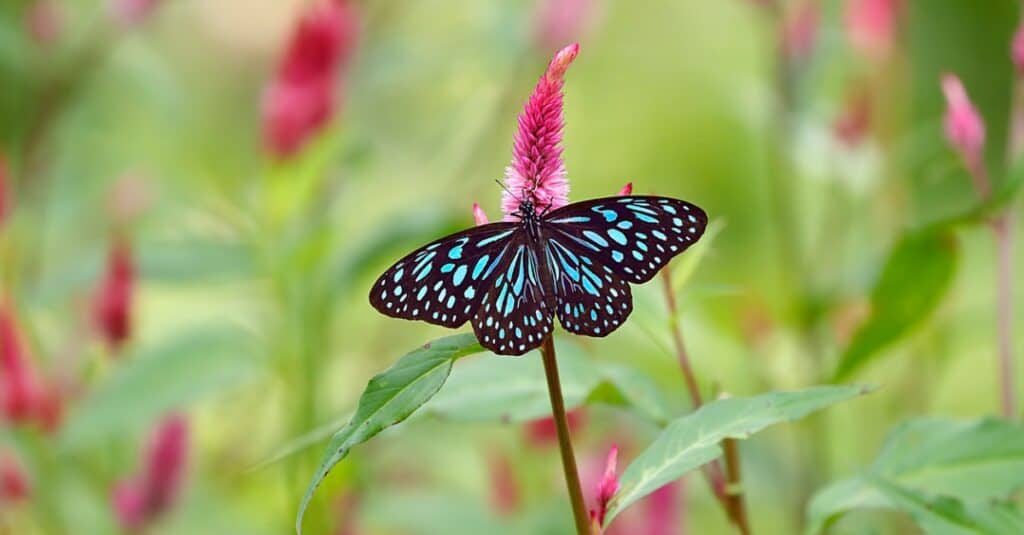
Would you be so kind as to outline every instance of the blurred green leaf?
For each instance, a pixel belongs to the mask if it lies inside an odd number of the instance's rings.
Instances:
[[[95,446],[110,437],[140,431],[167,411],[186,406],[251,378],[255,373],[254,349],[250,335],[238,329],[204,327],[181,332],[154,346],[140,349],[136,354],[121,355],[124,362],[77,407],[68,419],[60,437],[60,445],[69,451]]]
[[[438,392],[447,379],[455,360],[464,356],[483,351],[473,334],[466,333],[442,338],[426,344],[400,358],[392,367],[371,379],[360,398],[355,414],[349,422],[333,436],[300,504],[295,522],[296,533],[302,533],[302,519],[314,492],[333,467],[346,457],[351,448],[368,440],[386,428],[403,421]]]
[[[955,239],[950,228],[944,225],[929,228],[908,234],[894,246],[871,293],[871,315],[856,333],[841,358],[833,380],[837,382],[842,381],[877,356],[879,351],[902,337],[930,316],[950,287],[957,264],[957,249]]]
[[[799,391],[769,393],[750,398],[729,398],[708,403],[695,412],[674,421],[628,467],[621,476],[620,489],[612,499],[606,519],[606,525],[630,505],[672,481],[718,457],[722,452],[719,443],[726,438],[744,439],[768,426],[801,418],[812,412],[868,392],[864,386],[820,386]]]
[[[200,239],[139,244],[139,269],[142,277],[151,280],[166,282],[193,283],[235,280],[252,276],[255,271],[254,260],[251,249],[242,243],[222,240]]]
[[[924,497],[914,497],[917,491],[964,502],[963,508],[985,512],[987,504],[995,500],[1005,499],[1024,485],[1024,428],[1021,424],[992,419],[962,422],[944,419],[924,419],[908,422],[896,428],[889,436],[880,454],[864,474],[834,484],[818,492],[808,506],[809,533],[817,532],[847,511],[864,508],[885,508],[902,510],[911,514],[926,529],[932,520],[923,520],[916,509]]]
[[[672,411],[654,381],[647,375],[632,367],[616,363],[607,363],[600,366],[599,370],[602,380],[590,394],[587,402],[599,402],[635,410],[660,426],[666,426],[672,418]]]

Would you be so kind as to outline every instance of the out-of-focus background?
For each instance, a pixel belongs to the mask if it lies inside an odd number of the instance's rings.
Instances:
[[[673,262],[683,337],[705,397],[749,395],[837,381],[879,385],[872,394],[742,442],[743,486],[754,533],[791,534],[808,527],[808,502],[819,490],[870,465],[894,427],[922,415],[974,419],[1001,413],[998,333],[1021,332],[1023,313],[997,330],[997,304],[1022,305],[1020,226],[1012,217],[1011,111],[1017,74],[1011,47],[1020,7],[1012,0],[665,0],[638,2],[606,0],[373,0],[342,2],[259,0],[6,0],[0,4],[0,352],[0,533],[289,533],[301,497],[330,435],[346,421],[368,380],[411,349],[449,332],[428,325],[385,318],[369,307],[366,295],[375,276],[412,247],[473,224],[472,203],[498,220],[500,187],[519,111],[555,49],[578,40],[581,53],[566,74],[564,155],[575,200],[614,194],[631,181],[635,192],[676,196],[703,206],[713,221],[701,244]],[[307,534],[568,534],[571,523],[551,422],[537,353],[517,359],[476,356],[458,362],[448,386],[414,418],[352,451],[320,488],[306,516]],[[639,392],[669,419],[692,410],[676,360],[660,278],[634,290],[637,310],[626,325],[604,340],[557,335],[568,389],[593,365],[620,365],[641,376]],[[585,494],[592,495],[612,443],[625,464],[655,437],[657,423],[579,388],[568,393]],[[668,534],[734,532],[697,472],[631,508],[605,533]],[[916,533],[912,517],[891,509],[855,510],[829,528],[836,533]],[[1020,335],[1001,351],[1024,353]],[[1011,271],[997,277],[1000,252]],[[984,146],[971,112],[984,121]]]

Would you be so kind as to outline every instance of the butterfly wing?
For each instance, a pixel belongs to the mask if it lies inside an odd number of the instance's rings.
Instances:
[[[394,264],[375,282],[370,293],[370,302],[379,312],[392,317],[423,321],[452,328],[461,326],[473,315],[487,292],[490,279],[500,266],[506,265],[511,244],[522,240],[518,224],[502,222],[479,226],[439,239],[411,253]]]
[[[707,216],[699,207],[678,199],[653,196],[618,196],[585,201],[568,205],[553,211],[544,218],[544,226],[548,235],[559,238],[579,254],[585,253],[600,265],[608,267],[612,273],[632,283],[647,282],[676,255],[682,252],[699,239],[707,226]]]
[[[605,336],[623,323],[632,311],[632,300],[629,284],[607,267],[596,261],[597,255],[592,251],[563,236],[550,235],[545,242],[545,253],[557,298],[556,309],[560,322],[565,329],[573,333],[597,337]]]
[[[520,355],[539,346],[553,328],[553,307],[555,300],[550,289],[546,289],[542,281],[540,260],[524,233],[519,233],[513,240],[508,249],[507,260],[496,269],[481,305],[472,317],[472,324],[477,338],[484,347],[498,354],[507,355]]]

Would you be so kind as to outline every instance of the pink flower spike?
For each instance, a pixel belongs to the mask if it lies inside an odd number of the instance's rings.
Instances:
[[[487,224],[489,223],[489,219],[484,211],[478,203],[474,202],[472,210],[473,212],[474,221],[477,226]]]
[[[94,298],[94,321],[97,329],[111,350],[116,352],[131,335],[131,312],[135,282],[135,271],[131,248],[124,240],[120,239],[111,248],[108,258],[107,271]]]
[[[141,529],[147,522],[144,504],[144,496],[137,482],[130,480],[126,480],[117,484],[111,495],[111,500],[117,520],[123,529],[127,532],[135,532]]]
[[[853,49],[862,55],[870,59],[879,60],[885,59],[890,53],[896,38],[898,18],[902,7],[902,0],[847,0],[845,8],[844,20],[847,37]]]
[[[597,490],[597,511],[591,511],[592,521],[599,525],[603,525],[607,512],[609,503],[619,488],[619,482],[616,473],[618,447],[614,445],[610,448],[606,463],[605,471],[599,484]]]
[[[36,404],[39,397],[39,385],[22,344],[12,306],[8,304],[0,304],[0,373],[0,399],[4,418],[13,423],[28,423],[36,417]]]
[[[10,451],[5,449],[0,451],[0,504],[13,502],[25,499],[31,494],[31,488],[23,467],[18,458]]]
[[[522,201],[532,201],[538,214],[547,208],[556,209],[568,203],[569,186],[560,146],[564,124],[563,111],[563,89],[565,72],[579,52],[579,44],[572,44],[556,53],[518,118],[518,129],[514,137],[512,162],[506,170],[505,182],[507,191],[503,193],[502,208],[506,221],[513,221]]]
[[[187,454],[188,424],[182,415],[171,415],[163,422],[156,431],[149,451],[144,479],[145,503],[147,511],[154,515],[160,514],[170,507],[177,495],[184,474]]]
[[[633,183],[628,181],[616,195],[621,196],[631,195],[633,190]]]
[[[1024,77],[1024,23],[1018,29],[1013,38],[1011,49],[1011,57],[1014,65],[1017,71],[1018,76]]]
[[[985,140],[985,126],[980,114],[971,102],[961,81],[955,74],[944,74],[941,83],[947,103],[947,108],[944,120],[945,133],[949,142],[960,155],[972,176],[981,195],[987,198],[989,191],[986,178],[984,178],[983,151]]]

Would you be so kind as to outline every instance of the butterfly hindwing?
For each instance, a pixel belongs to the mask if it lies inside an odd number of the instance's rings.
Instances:
[[[539,346],[552,329],[554,296],[550,294],[550,289],[545,289],[541,273],[541,260],[524,236],[520,235],[509,247],[505,262],[497,267],[491,279],[487,281],[489,286],[481,303],[472,318],[475,335],[483,346],[496,353],[504,355],[520,355]]]
[[[453,328],[463,325],[479,307],[489,288],[489,281],[500,265],[508,263],[506,256],[513,242],[521,241],[519,225],[513,223],[493,223],[472,228],[440,239],[414,251],[394,264],[376,281],[370,294],[371,304],[383,314],[397,318],[418,320]]]
[[[632,310],[632,299],[629,284],[609,269],[596,261],[592,252],[561,236],[550,236],[545,243],[546,255],[551,271],[554,288],[557,299],[556,309],[561,325],[569,332],[596,337],[605,336],[623,324]]]
[[[544,218],[545,229],[549,229],[548,234],[562,239],[573,246],[630,283],[643,283],[649,280],[675,256],[697,241],[707,226],[707,216],[699,207],[678,199],[652,196],[618,196],[585,201],[568,205],[553,211]]]

